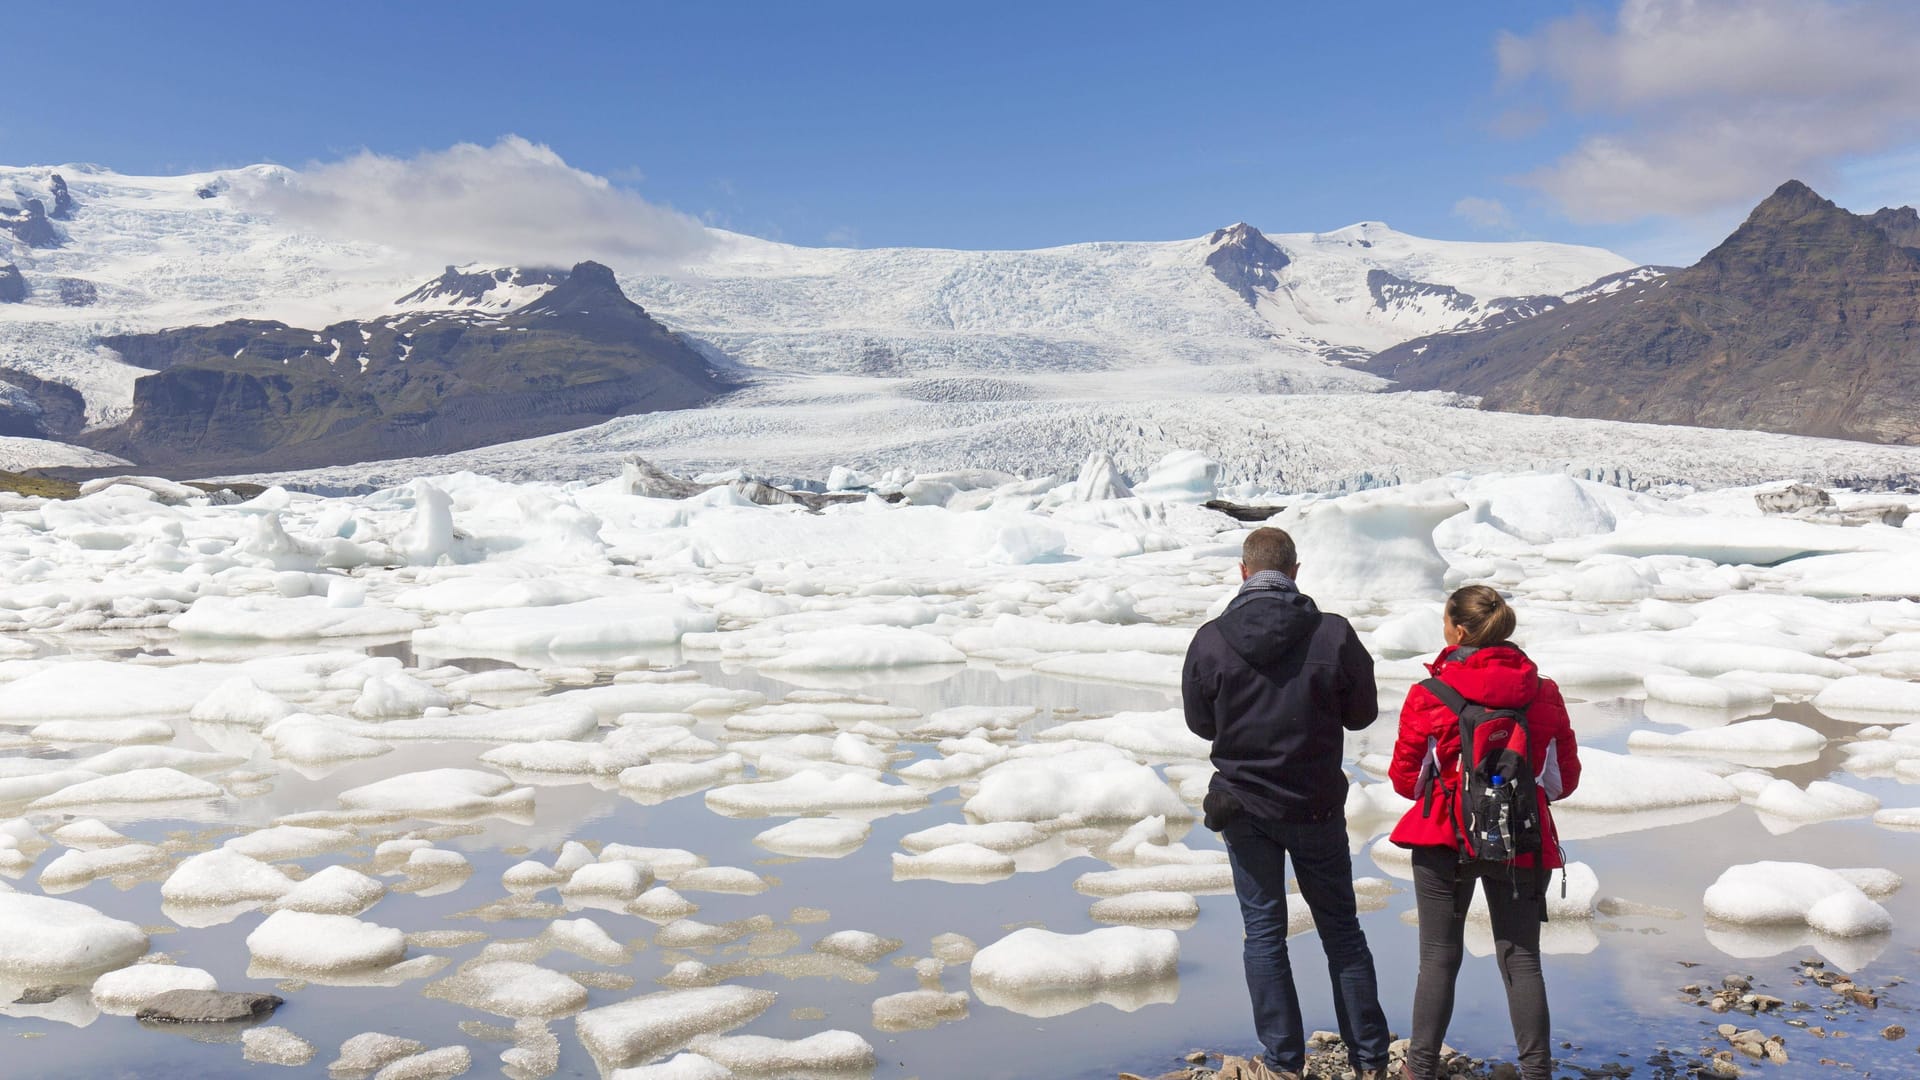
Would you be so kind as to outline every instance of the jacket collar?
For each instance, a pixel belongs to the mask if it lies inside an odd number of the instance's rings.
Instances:
[[[1247,577],[1242,583],[1238,591],[1239,595],[1258,590],[1275,590],[1291,592],[1298,592],[1297,584],[1284,573],[1276,570],[1261,570]]]
[[[1431,673],[1456,689],[1470,701],[1497,708],[1520,707],[1530,704],[1540,693],[1540,676],[1536,665],[1517,646],[1505,642],[1480,648],[1453,646],[1442,651],[1428,667]]]

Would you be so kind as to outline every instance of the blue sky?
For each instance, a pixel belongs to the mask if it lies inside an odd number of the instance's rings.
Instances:
[[[1901,104],[1914,88],[1877,69],[1855,77],[1837,54],[1866,42],[1900,57],[1914,22],[1895,4],[1635,0],[1584,7],[1508,1],[1453,5],[1026,3],[513,4],[71,4],[36,24],[32,45],[5,51],[10,108],[0,109],[0,160],[19,165],[91,160],[125,172],[180,172],[269,161],[298,166],[368,152],[402,158],[515,133],[654,202],[738,230],[804,244],[1030,247],[1095,239],[1176,239],[1244,218],[1272,231],[1327,229],[1366,219],[1431,236],[1492,239],[1530,237],[1605,244],[1641,260],[1691,261],[1779,181],[1798,175],[1842,200],[1920,201],[1920,165]],[[1890,114],[1841,139],[1796,115],[1815,97],[1837,112]],[[1745,63],[1769,63],[1786,90],[1751,89],[1736,72]],[[1830,40],[1835,56],[1781,62],[1779,51]],[[1765,110],[1769,100],[1810,129],[1780,132]],[[1644,57],[1696,76],[1645,75]]]

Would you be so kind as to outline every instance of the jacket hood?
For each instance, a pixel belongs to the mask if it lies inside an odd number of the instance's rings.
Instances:
[[[1257,669],[1268,669],[1289,655],[1314,632],[1322,616],[1312,599],[1291,589],[1258,589],[1246,593],[1235,600],[1216,622],[1228,646],[1249,665]]]
[[[1476,649],[1454,646],[1444,649],[1428,668],[1431,673],[1454,688],[1470,701],[1495,708],[1520,708],[1531,704],[1540,693],[1541,682],[1537,666],[1517,647],[1510,644],[1500,644]]]

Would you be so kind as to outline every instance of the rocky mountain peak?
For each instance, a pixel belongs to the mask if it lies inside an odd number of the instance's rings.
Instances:
[[[1256,289],[1273,290],[1280,285],[1278,274],[1292,261],[1283,251],[1256,228],[1242,221],[1210,233],[1207,242],[1213,247],[1204,261],[1215,276],[1237,292],[1251,305],[1257,302]]]
[[[1373,356],[1367,369],[1395,378],[1404,390],[1445,390],[1478,396],[1484,408],[1616,420],[1743,428],[1893,443],[1920,444],[1920,367],[1914,363],[1915,296],[1920,296],[1920,249],[1898,242],[1920,230],[1920,216],[1905,208],[1865,216],[1852,213],[1791,180],[1765,199],[1730,236],[1694,266],[1565,305],[1555,317],[1530,319],[1471,334],[1439,334],[1403,343]]]
[[[1236,222],[1226,227],[1214,230],[1208,237],[1209,244],[1217,246],[1223,244],[1245,245],[1256,238],[1263,242],[1266,238],[1257,228],[1245,222]]]
[[[1801,285],[1812,279],[1840,278],[1920,268],[1920,253],[1895,245],[1884,230],[1871,219],[1847,211],[1798,181],[1789,181],[1760,203],[1733,233],[1692,268],[1698,273],[1736,281],[1771,282],[1783,287]]]
[[[569,279],[582,286],[611,292],[625,298],[617,283],[614,273],[608,266],[589,260],[575,264],[570,272]]]
[[[1755,207],[1748,217],[1749,222],[1784,222],[1796,220],[1809,214],[1839,209],[1835,204],[1821,196],[1806,184],[1798,180],[1790,179],[1782,184],[1770,195]]]
[[[522,309],[522,314],[635,314],[644,316],[643,310],[623,293],[611,268],[593,261],[584,261],[575,265],[554,288]]]

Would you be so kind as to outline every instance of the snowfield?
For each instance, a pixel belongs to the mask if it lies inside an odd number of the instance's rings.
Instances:
[[[899,464],[922,471],[974,464],[1031,473],[1063,468],[1092,449],[1114,450],[1127,468],[1143,467],[1175,445],[1210,445],[1232,478],[1323,489],[1358,480],[1371,464],[1313,446],[1345,440],[1310,435],[1298,446],[1269,449],[1265,426],[1304,433],[1333,418],[1268,413],[1268,395],[1373,393],[1386,384],[1341,363],[1422,334],[1468,325],[1511,307],[1506,298],[1558,302],[1631,265],[1606,250],[1544,243],[1473,243],[1418,239],[1371,221],[1324,233],[1261,234],[1242,225],[1190,240],[1083,244],[1036,251],[806,249],[716,230],[681,264],[615,266],[627,294],[751,388],[719,408],[672,415],[657,426],[620,421],[570,440],[500,451],[516,475],[563,478],[604,470],[606,455],[639,449],[676,464],[724,467],[746,461],[798,473],[844,461]],[[412,292],[444,268],[377,242],[320,239],[276,218],[259,194],[299,178],[279,165],[169,177],[130,177],[92,166],[0,167],[0,205],[49,195],[53,174],[63,175],[77,205],[59,247],[30,248],[6,236],[0,260],[18,265],[29,292],[23,303],[0,303],[0,366],[70,386],[84,394],[89,427],[115,425],[129,414],[135,380],[145,373],[97,342],[106,336],[251,317],[316,328],[345,319],[438,308],[506,311],[540,297],[548,286],[503,283],[476,300]],[[0,443],[0,463],[12,468],[111,465],[97,455],[24,439]],[[1500,463],[1525,467],[1541,457],[1540,443],[1523,436],[1495,449]],[[63,281],[91,286],[92,303],[68,306]],[[1374,483],[1417,467],[1390,457]],[[1600,452],[1582,466],[1632,467]]]
[[[993,1033],[1004,1023],[1189,1007],[1230,1018],[1238,925],[1223,851],[1195,820],[1211,769],[1172,697],[1186,640],[1230,594],[1245,525],[1200,504],[1219,493],[1220,463],[1181,451],[1124,480],[1102,454],[1054,480],[971,472],[836,479],[906,492],[900,504],[872,495],[819,511],[756,504],[728,485],[679,500],[634,495],[632,477],[553,484],[452,473],[340,498],[276,488],[238,505],[158,482],[111,483],[67,503],[8,496],[0,504],[0,874],[1,1001],[32,985],[83,985],[60,1006],[0,1005],[0,1014],[63,1025],[116,1024],[161,989],[282,989],[302,1010],[247,1052],[292,1060],[314,1049],[307,985],[391,995],[394,1020],[340,1051],[496,1057],[517,1076],[544,1060],[666,1076],[698,1069],[871,1075],[883,1056],[922,1072],[942,1030]],[[1383,721],[1349,737],[1349,823],[1370,929],[1386,936],[1412,906],[1405,853],[1380,839],[1406,805],[1377,783],[1398,704],[1434,643],[1437,599],[1460,582],[1491,582],[1513,595],[1526,645],[1572,701],[1587,776],[1559,815],[1577,870],[1545,943],[1566,962],[1646,945],[1640,917],[1748,960],[1809,948],[1849,971],[1906,951],[1911,783],[1920,783],[1920,705],[1914,697],[1920,599],[1896,590],[1835,596],[1834,571],[1893,585],[1920,554],[1920,529],[1762,514],[1750,488],[1637,492],[1551,472],[1467,474],[1342,496],[1244,492],[1300,538],[1306,589],[1348,613],[1378,657]],[[503,1050],[406,1006],[420,995],[515,1024]],[[855,1007],[889,1037],[780,1018],[818,992]],[[1011,888],[1038,921],[972,898]],[[146,965],[186,948],[204,968]]]

